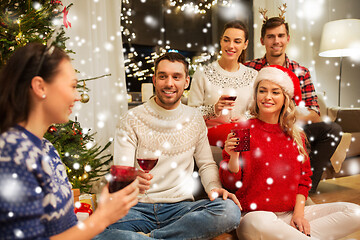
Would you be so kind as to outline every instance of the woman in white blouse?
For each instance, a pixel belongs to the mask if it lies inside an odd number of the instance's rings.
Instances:
[[[246,25],[240,21],[236,20],[225,24],[223,32],[220,39],[221,53],[221,58],[205,66],[199,67],[193,76],[188,99],[188,105],[199,108],[203,114],[207,126],[209,130],[208,134],[209,140],[211,145],[223,146],[223,143],[217,140],[224,139],[221,132],[216,132],[216,126],[222,124],[237,121],[244,115],[247,106],[251,95],[251,89],[258,72],[241,64],[245,61],[246,53],[245,51],[248,45],[248,31]],[[230,96],[236,96],[236,100],[232,100]]]

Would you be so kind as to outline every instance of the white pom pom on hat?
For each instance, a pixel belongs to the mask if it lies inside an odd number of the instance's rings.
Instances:
[[[285,92],[289,94],[290,97],[294,99],[296,106],[297,104],[298,106],[302,99],[301,94],[300,83],[298,77],[290,70],[279,65],[271,65],[263,68],[259,71],[254,83],[254,88],[258,87],[259,82],[263,80],[267,80],[279,85],[283,88]]]

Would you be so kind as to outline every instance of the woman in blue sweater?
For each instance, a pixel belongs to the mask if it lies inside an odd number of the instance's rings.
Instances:
[[[0,77],[0,201],[0,239],[90,239],[100,233],[109,225],[126,215],[129,209],[137,203],[138,187],[138,179],[122,190],[112,194],[107,193],[109,188],[105,187],[101,195],[98,209],[84,222],[78,223],[74,211],[71,187],[67,177],[65,169],[54,146],[42,137],[52,123],[63,123],[67,122],[75,102],[80,99],[76,89],[77,81],[75,72],[66,53],[54,46],[49,47],[38,43],[31,43],[17,50],[2,69]]]

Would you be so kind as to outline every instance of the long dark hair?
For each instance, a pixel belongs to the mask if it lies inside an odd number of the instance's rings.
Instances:
[[[245,41],[247,41],[249,37],[249,34],[247,26],[241,21],[239,20],[234,20],[225,24],[222,33],[221,38],[222,38],[224,34],[227,29],[232,28],[238,29],[244,31],[245,37]],[[245,51],[244,49],[238,59],[238,62],[243,63],[245,62],[246,56],[246,48]]]
[[[16,50],[14,54],[10,57],[5,66],[1,69],[0,78],[0,133],[2,133],[20,122],[27,120],[30,112],[30,92],[32,79],[36,76],[40,76],[47,82],[51,82],[58,71],[58,66],[63,59],[71,60],[64,51],[59,48],[54,47],[52,54],[47,54],[48,47],[40,43],[30,43],[25,46]]]

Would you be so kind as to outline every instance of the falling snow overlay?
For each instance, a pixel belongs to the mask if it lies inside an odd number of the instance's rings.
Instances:
[[[65,169],[54,147],[45,139],[41,140],[20,126],[16,126],[1,134],[0,139],[1,146],[0,159],[0,184],[2,187],[0,191],[0,239],[11,239],[23,237],[27,239],[35,237],[48,237],[62,232],[75,225],[77,221],[74,213],[71,187],[67,177]]]

